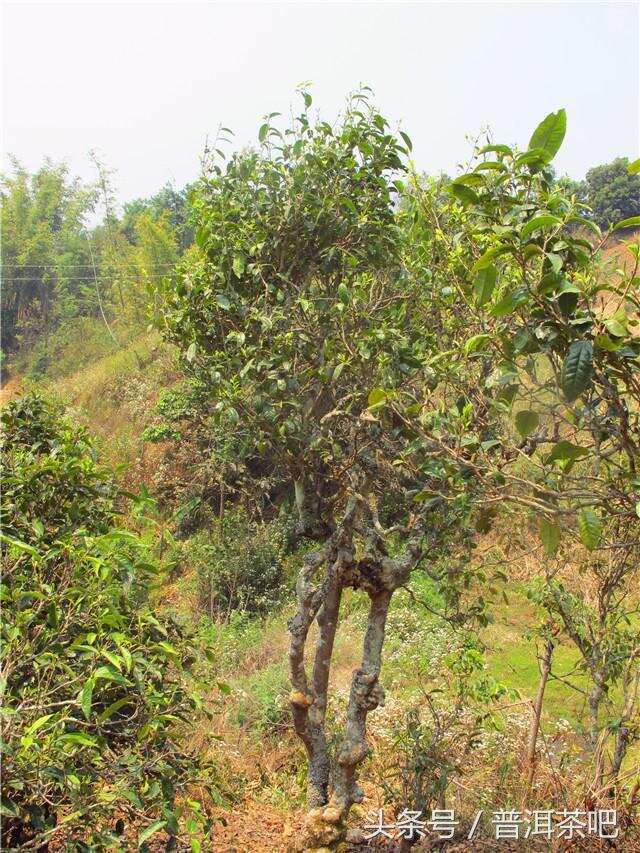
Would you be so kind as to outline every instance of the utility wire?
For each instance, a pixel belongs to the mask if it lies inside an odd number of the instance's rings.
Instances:
[[[100,311],[104,322],[111,337],[115,344],[120,345],[108,322],[103,308],[98,280],[91,243],[89,235],[86,234],[87,241],[89,246],[90,255],[92,260],[95,285]]]

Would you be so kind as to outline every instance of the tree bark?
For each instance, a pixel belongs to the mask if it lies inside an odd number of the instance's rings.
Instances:
[[[342,588],[338,579],[334,578],[327,592],[327,596],[317,620],[319,626],[312,680],[315,699],[308,712],[308,728],[314,744],[313,754],[309,756],[307,799],[308,808],[323,806],[327,803],[330,771],[330,762],[325,732],[325,723],[328,695],[328,685],[331,660],[338,620]]]
[[[611,772],[612,782],[616,780],[620,772],[622,764],[627,752],[632,735],[632,719],[637,710],[638,694],[640,687],[640,671],[637,653],[635,653],[628,662],[624,680],[624,704],[619,727],[616,736]]]
[[[340,842],[345,830],[345,822],[352,804],[361,801],[363,795],[356,778],[357,768],[369,752],[366,736],[366,721],[369,712],[384,703],[384,692],[379,680],[387,614],[393,592],[406,581],[422,554],[421,542],[424,534],[425,518],[418,519],[403,556],[391,559],[379,544],[379,534],[366,522],[371,520],[371,511],[361,490],[352,494],[340,523],[321,548],[307,554],[297,582],[298,610],[289,623],[291,638],[289,657],[292,689],[290,696],[295,730],[303,743],[308,757],[307,816],[304,832],[299,841],[299,849],[324,851]],[[336,756],[330,754],[325,729],[330,667],[339,615],[341,593],[346,586],[366,591],[370,599],[370,609],[363,645],[362,664],[353,673],[348,707],[345,735]],[[319,624],[311,680],[307,677],[304,654],[310,628],[314,620]],[[362,537],[364,553],[355,558],[354,538],[356,531]]]
[[[385,588],[376,594],[370,593],[371,603],[367,628],[364,640],[362,666],[353,673],[347,716],[346,735],[338,753],[337,766],[334,774],[332,795],[330,805],[339,810],[341,818],[345,816],[353,803],[361,802],[363,794],[356,781],[356,769],[368,754],[369,748],[366,739],[366,721],[368,713],[384,703],[384,690],[379,682],[382,648],[384,641],[386,620],[392,592]]]
[[[598,740],[598,725],[599,709],[604,693],[604,678],[600,672],[594,673],[594,684],[589,694],[588,700],[589,710],[589,739],[592,750],[595,750]]]
[[[527,794],[531,789],[534,780],[536,764],[536,750],[545,691],[551,669],[554,646],[553,642],[550,638],[545,641],[544,653],[540,661],[540,678],[537,693],[533,705],[533,713],[527,746],[526,757],[527,778],[526,787]]]

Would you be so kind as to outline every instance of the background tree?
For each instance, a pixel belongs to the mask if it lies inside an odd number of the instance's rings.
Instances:
[[[618,157],[609,163],[596,166],[588,170],[584,182],[584,194],[587,204],[592,208],[594,219],[601,228],[605,229],[623,220],[640,215],[640,174],[629,172],[629,162],[627,157]]]
[[[30,176],[15,160],[12,174],[2,176],[3,287],[2,292],[3,335],[2,348],[8,352],[22,343],[32,343],[36,337],[49,334],[61,319],[96,310],[94,285],[90,254],[84,231],[87,219],[95,205],[94,189],[70,177],[67,166],[47,161],[39,171]]]

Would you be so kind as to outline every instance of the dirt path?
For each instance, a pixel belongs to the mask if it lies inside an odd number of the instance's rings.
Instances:
[[[0,388],[0,406],[3,406],[16,396],[22,392],[22,380],[18,377],[10,377],[2,382],[2,386]]]

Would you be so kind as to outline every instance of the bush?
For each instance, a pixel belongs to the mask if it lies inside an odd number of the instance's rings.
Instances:
[[[487,673],[480,644],[470,632],[467,636],[450,637],[448,651],[438,660],[428,651],[432,684],[423,683],[419,702],[407,710],[391,728],[391,738],[387,743],[386,770],[381,781],[387,801],[394,804],[397,812],[406,808],[427,813],[434,808],[443,807],[451,781],[464,774],[473,753],[482,747],[482,732],[497,725],[492,713],[495,702],[507,694],[507,688]]]
[[[199,532],[183,544],[186,560],[197,572],[200,604],[211,617],[226,616],[232,611],[241,611],[256,615],[264,615],[283,601],[290,587],[287,568],[291,525],[279,519],[266,523],[251,522],[241,511],[228,512],[213,534]]]
[[[65,420],[57,409],[38,396],[33,395],[12,402],[2,415],[4,486],[2,501],[3,623],[2,627],[3,717],[3,845],[37,847],[62,838],[68,849],[88,849],[86,845],[124,844],[124,833],[163,831],[178,834],[182,792],[199,771],[197,762],[179,747],[175,725],[192,717],[200,703],[189,671],[197,649],[176,622],[152,614],[147,603],[149,586],[158,569],[141,539],[117,526],[116,491],[110,479],[96,465],[86,433]]]
[[[593,216],[596,222],[603,228],[607,228],[621,220],[636,216],[640,207],[640,175],[629,175],[628,168],[629,162],[627,158],[620,157],[607,164],[599,165],[588,170],[584,183],[586,199],[593,211]]]

